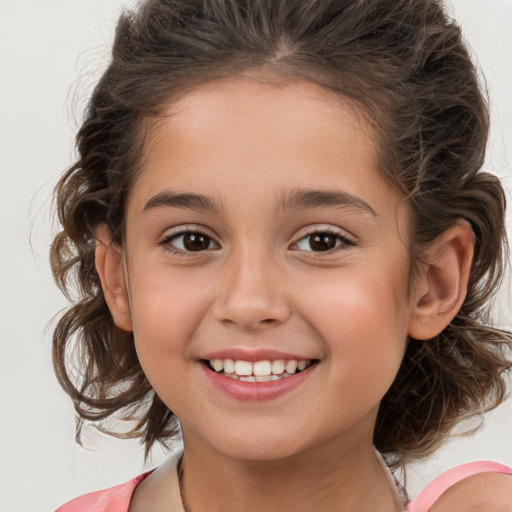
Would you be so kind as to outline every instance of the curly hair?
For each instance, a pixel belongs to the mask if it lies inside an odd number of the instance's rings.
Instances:
[[[502,276],[506,259],[505,196],[497,177],[481,171],[487,142],[489,118],[486,97],[459,28],[437,0],[147,0],[135,11],[124,12],[118,22],[110,64],[93,92],[77,137],[78,160],[63,174],[54,193],[62,229],[51,246],[51,263],[56,282],[73,303],[58,320],[53,337],[53,363],[58,380],[73,401],[78,414],[77,441],[85,420],[101,426],[104,419],[117,414],[136,423],[126,432],[109,431],[112,435],[142,438],[147,454],[154,442],[166,443],[180,432],[178,420],[153,391],[137,359],[132,334],[115,326],[105,301],[94,261],[96,227],[106,222],[115,243],[123,244],[125,200],[141,165],[147,129],[165,105],[192,88],[218,78],[234,76],[248,69],[269,70],[289,78],[306,78],[354,102],[376,129],[380,171],[408,204],[412,219],[411,262],[419,261],[425,248],[462,217],[470,223],[477,238],[467,295],[457,317],[436,337],[427,341],[409,340],[399,374],[380,404],[373,443],[396,467],[434,452],[461,418],[477,415],[500,404],[506,395],[507,350],[512,342],[510,333],[487,326],[489,305]]]

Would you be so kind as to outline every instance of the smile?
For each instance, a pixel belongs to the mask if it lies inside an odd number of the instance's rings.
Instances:
[[[268,351],[260,350],[258,354],[256,352],[238,351],[240,355],[236,357],[226,358],[226,354],[212,354],[208,357],[199,361],[203,376],[211,386],[232,399],[256,402],[277,399],[297,388],[304,382],[309,381],[320,365],[320,359],[304,359],[287,357],[281,353],[281,359],[275,359],[276,351],[272,350]],[[230,350],[232,354],[238,350]]]
[[[301,372],[313,364],[313,360],[263,360],[251,362],[244,360],[222,359],[212,359],[205,362],[210,369],[219,374],[229,378],[246,382],[269,382],[287,378]]]

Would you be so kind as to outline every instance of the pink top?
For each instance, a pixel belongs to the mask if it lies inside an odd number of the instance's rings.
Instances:
[[[128,512],[131,499],[137,485],[155,470],[151,470],[133,479],[128,482],[111,488],[90,493],[74,499],[73,500],[58,508],[56,512]]]
[[[512,470],[508,467],[497,463],[484,461],[465,464],[454,468],[443,473],[426,486],[413,501],[404,504],[406,512],[427,512],[447,489],[458,482],[468,477],[479,473],[492,472],[512,475]],[[151,470],[123,484],[105,490],[90,493],[75,499],[60,507],[56,512],[128,512],[131,499],[137,485],[155,470]],[[183,508],[172,512],[183,512]]]
[[[406,505],[407,512],[427,512],[448,488],[468,477],[479,473],[494,472],[512,475],[512,470],[508,467],[495,462],[483,461],[464,464],[451,469],[441,474],[428,484],[418,495],[416,499]]]

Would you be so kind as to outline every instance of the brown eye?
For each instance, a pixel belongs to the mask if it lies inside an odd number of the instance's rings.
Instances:
[[[299,240],[295,245],[300,250],[308,252],[326,252],[331,251],[337,248],[342,248],[355,245],[356,244],[336,231],[317,231],[307,235]]]
[[[310,240],[309,243],[311,249],[315,250],[324,251],[333,249],[336,245],[337,240],[335,239],[338,238],[328,234],[317,234],[308,236]]]
[[[214,248],[218,248],[218,245],[214,243],[212,238],[202,232],[186,230],[170,235],[158,243],[170,252],[180,254],[194,252],[202,252],[212,248],[211,245],[213,244]]]
[[[186,250],[191,251],[199,251],[208,249],[210,243],[210,239],[208,236],[198,233],[189,233],[182,235],[183,239],[182,244]]]

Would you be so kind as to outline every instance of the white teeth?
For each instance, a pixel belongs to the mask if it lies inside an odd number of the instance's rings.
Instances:
[[[239,379],[240,380],[247,382],[256,382],[256,377],[252,375],[248,376],[240,376]]]
[[[224,372],[228,374],[231,374],[235,372],[235,365],[234,361],[230,359],[226,359],[223,363],[224,368]]]
[[[271,375],[272,371],[272,366],[270,362],[271,361],[258,361],[253,364],[253,369],[252,373],[256,376],[267,376]]]
[[[253,363],[248,361],[227,359],[223,360],[219,359],[212,359],[209,362],[214,371],[235,379],[243,380],[249,382],[266,382],[288,377],[306,368],[311,364],[311,360],[291,360],[287,361],[283,360],[265,360],[257,361]]]
[[[235,374],[230,374],[226,375],[226,376],[235,380],[239,380],[247,382],[268,382],[282,379],[283,378],[291,376],[287,373],[280,376],[276,375],[260,376],[253,376],[255,375],[247,376],[238,376]]]
[[[272,374],[277,375],[279,375],[283,373],[285,368],[285,361],[283,360],[274,360],[272,363]]]
[[[268,375],[264,376],[256,376],[256,382],[267,382],[275,380],[279,380],[279,377],[274,375]]]
[[[298,362],[294,360],[291,360],[286,363],[285,369],[287,373],[293,374],[296,372],[298,364]]]
[[[235,362],[235,368],[234,366],[235,373],[239,376],[248,376],[252,375],[253,371],[253,365],[251,362],[239,360]]]
[[[223,361],[219,359],[216,359],[210,362],[215,371],[218,372],[222,371],[224,369],[224,365]]]

